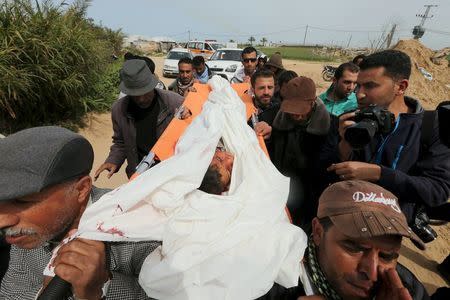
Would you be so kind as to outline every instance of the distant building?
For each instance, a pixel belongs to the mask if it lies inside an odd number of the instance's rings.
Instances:
[[[133,46],[140,50],[144,52],[167,52],[171,49],[178,46],[177,45],[176,41],[167,37],[155,37],[151,38],[143,36],[137,35],[131,35],[124,38],[123,47],[128,47]]]

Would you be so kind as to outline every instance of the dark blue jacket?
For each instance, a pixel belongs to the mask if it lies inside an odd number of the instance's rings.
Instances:
[[[385,138],[378,134],[373,139],[363,150],[353,151],[351,160],[379,164],[381,168],[381,176],[377,184],[392,192],[398,197],[401,207],[410,223],[416,204],[424,204],[430,207],[434,207],[445,203],[449,197],[450,191],[450,149],[440,142],[437,119],[435,122],[430,144],[426,147],[421,146],[421,132],[423,109],[417,100],[405,96],[405,103],[412,109],[413,113],[404,113],[399,115],[394,131]],[[339,140],[337,117],[332,123],[328,140],[320,159],[322,168],[326,168],[333,163],[340,162],[337,147]],[[328,180],[332,182],[339,180],[336,176],[329,174]]]

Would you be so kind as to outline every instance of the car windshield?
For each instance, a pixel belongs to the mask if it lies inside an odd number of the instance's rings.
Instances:
[[[224,47],[224,45],[217,43],[210,43],[211,47],[215,50],[220,49],[220,48]]]
[[[240,61],[241,59],[241,50],[218,50],[211,56],[210,60],[221,60]]]
[[[190,57],[190,53],[188,52],[182,52],[170,51],[167,56],[167,60],[168,59],[178,60],[185,57]]]

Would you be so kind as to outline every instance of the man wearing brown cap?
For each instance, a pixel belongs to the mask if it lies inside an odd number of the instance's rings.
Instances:
[[[337,183],[327,188],[320,197],[317,216],[312,223],[312,234],[308,243],[308,247],[301,265],[304,272],[299,279],[299,286],[287,289],[275,284],[273,288],[262,299],[303,299],[302,296],[320,295],[326,299],[387,299],[396,300],[429,299],[424,287],[411,272],[397,262],[401,245],[402,237],[407,237],[423,248],[423,243],[411,230],[408,226],[404,214],[401,212],[397,198],[390,192],[377,185],[362,181],[346,181]]]
[[[43,275],[44,270],[52,258],[52,252],[69,233],[77,228],[79,221],[87,206],[98,200],[107,191],[95,188],[89,175],[91,170],[94,156],[92,146],[85,138],[66,129],[53,126],[31,128],[18,132],[0,140],[0,175],[0,234],[11,246],[9,265],[4,277],[0,281],[0,299],[34,299],[49,282],[51,278]],[[71,298],[82,299],[149,299],[138,283],[138,275],[144,259],[160,244],[156,242],[126,243],[105,243],[81,238],[72,240],[61,247],[52,262],[55,274],[72,285],[67,292]]]
[[[314,82],[309,78],[301,76],[293,79],[283,86],[280,94],[284,99],[272,125],[271,142],[269,149],[271,159],[280,172],[291,178],[289,199],[287,204],[292,216],[294,224],[299,225],[307,232],[311,220],[315,214],[317,196],[314,187],[317,180],[315,164],[318,158],[318,154],[325,140],[329,127],[329,115],[322,101],[316,97],[316,88]]]
[[[99,167],[95,173],[95,179],[99,176],[101,172],[108,170],[108,178],[118,171],[126,158],[128,165],[125,172],[129,178],[134,172],[137,165],[150,150],[156,142],[173,118],[175,111],[184,101],[183,97],[173,92],[155,88],[158,82],[156,78],[151,72],[143,60],[128,60],[124,64],[120,72],[121,80],[120,89],[126,96],[118,100],[113,104],[111,113],[114,133],[112,138],[113,142],[108,156],[105,162]]]
[[[282,62],[282,57],[280,53],[274,53],[269,59],[265,65],[263,66],[267,69],[268,69],[274,73],[276,81],[277,81],[280,74],[285,70],[283,65]]]

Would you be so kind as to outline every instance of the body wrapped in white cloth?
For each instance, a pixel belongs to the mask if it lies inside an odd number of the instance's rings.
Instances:
[[[244,104],[226,80],[216,76],[209,81],[212,90],[200,114],[180,137],[173,156],[145,172],[134,180],[105,195],[87,209],[81,220],[78,235],[90,239],[108,241],[132,241],[155,240],[162,241],[162,246],[149,255],[142,266],[139,282],[149,296],[159,299],[253,299],[266,293],[275,282],[287,287],[297,285],[300,272],[300,264],[306,245],[306,236],[301,229],[290,224],[284,210],[289,189],[289,179],[280,174],[262,150],[252,129],[246,124]],[[221,195],[211,195],[198,189],[221,138],[227,150],[235,155],[229,191]]]

